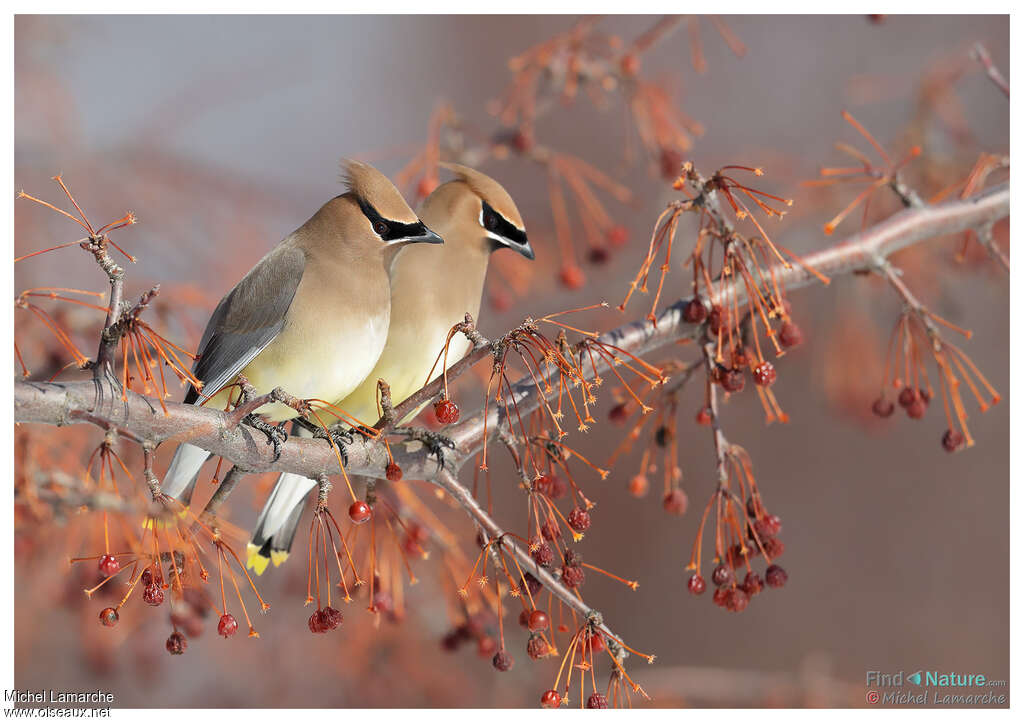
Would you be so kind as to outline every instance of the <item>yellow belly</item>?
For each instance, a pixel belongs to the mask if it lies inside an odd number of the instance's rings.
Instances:
[[[371,372],[379,357],[387,338],[388,314],[383,314],[359,324],[346,323],[328,316],[319,318],[303,325],[289,325],[254,359],[241,372],[261,395],[277,387],[300,399],[317,399],[331,402],[348,396]],[[273,422],[285,421],[299,415],[294,409],[278,402],[262,406],[257,412]],[[217,393],[207,405],[222,410],[227,402],[227,391]],[[328,413],[323,419],[328,425],[337,420]]]
[[[383,378],[391,387],[392,401],[396,405],[421,388],[428,381],[427,376],[442,349],[450,326],[435,325],[434,328],[392,329],[385,348],[372,372],[348,395],[340,398],[337,406],[363,423],[371,425],[380,417],[377,402],[377,380]],[[447,362],[449,367],[465,355],[470,344],[462,335],[454,337],[450,346]],[[431,380],[441,375],[443,358],[436,365]]]

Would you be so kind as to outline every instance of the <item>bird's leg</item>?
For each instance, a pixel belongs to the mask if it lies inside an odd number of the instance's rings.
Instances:
[[[442,434],[415,427],[396,427],[392,432],[403,435],[410,441],[420,441],[437,460],[439,472],[445,465],[445,449],[455,449],[455,442]]]
[[[263,433],[267,436],[267,444],[272,444],[274,449],[274,454],[273,461],[275,462],[281,457],[281,449],[288,436],[282,425],[275,425],[266,421],[261,417],[254,413],[249,413],[243,420],[244,423]]]

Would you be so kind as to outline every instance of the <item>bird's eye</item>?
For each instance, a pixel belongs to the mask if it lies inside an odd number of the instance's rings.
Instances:
[[[376,221],[373,225],[373,230],[379,235],[383,237],[387,233],[389,229],[388,224],[383,221]]]
[[[495,229],[498,224],[497,217],[493,214],[490,213],[486,214],[484,219],[485,227],[489,230]]]

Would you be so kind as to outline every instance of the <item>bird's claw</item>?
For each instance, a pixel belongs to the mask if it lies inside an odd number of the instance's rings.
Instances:
[[[281,450],[288,436],[282,425],[275,425],[268,422],[255,414],[249,414],[244,418],[244,423],[263,433],[267,436],[267,445],[273,445],[274,453],[273,462],[277,462],[281,455]]]
[[[439,472],[445,465],[445,449],[455,449],[456,445],[449,437],[439,433],[411,427],[401,427],[394,430],[396,434],[402,434],[410,441],[420,441],[436,459]]]
[[[326,431],[320,427],[316,427],[313,431],[313,438],[326,440],[339,450],[344,465],[348,466],[347,446],[353,444],[354,440],[352,432],[346,429],[338,429],[332,428]]]

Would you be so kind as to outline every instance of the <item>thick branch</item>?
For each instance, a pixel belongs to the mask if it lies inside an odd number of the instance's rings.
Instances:
[[[151,400],[128,391],[125,403],[118,392],[100,382],[42,383],[15,381],[14,421],[62,425],[76,423],[110,424],[153,443],[188,441],[246,470],[295,472],[311,478],[340,473],[334,451],[322,440],[289,439],[276,463],[263,435],[244,425],[232,426],[229,416],[220,411],[168,402],[166,416]],[[984,227],[1009,214],[1009,186],[1004,184],[971,198],[933,206],[906,209],[873,227],[803,259],[828,278],[876,266],[878,260],[931,237]],[[667,307],[654,322],[636,321],[602,335],[601,340],[640,356],[695,333],[698,328],[683,321],[682,313],[688,298]],[[484,416],[481,410],[447,432],[458,448],[449,455],[456,469],[484,444]],[[388,457],[383,445],[359,440],[348,449],[350,473],[384,479]],[[438,468],[418,443],[393,446],[395,457],[407,478],[434,480]],[[778,282],[790,290],[814,282],[815,277],[796,264],[788,268],[779,266],[771,270]],[[531,378],[513,386],[519,412],[525,415],[538,406],[537,390]],[[742,282],[716,286],[712,302],[727,297],[741,304],[747,296]],[[498,405],[492,405],[486,427],[490,436],[500,430]],[[607,368],[598,363],[598,373]]]

